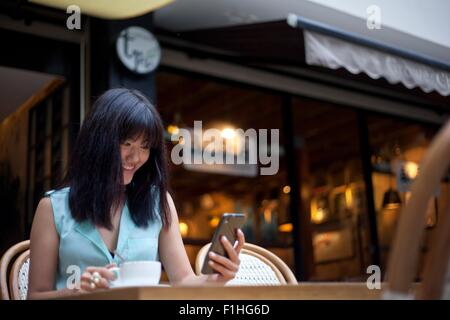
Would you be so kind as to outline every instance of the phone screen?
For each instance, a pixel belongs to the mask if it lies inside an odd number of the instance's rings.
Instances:
[[[207,253],[203,264],[202,271],[203,274],[210,274],[215,272],[209,265],[209,252],[211,251],[217,254],[228,257],[228,256],[220,240],[221,236],[225,235],[233,246],[237,238],[237,229],[243,227],[245,220],[245,215],[241,213],[225,213],[222,217],[212,239],[211,245]]]

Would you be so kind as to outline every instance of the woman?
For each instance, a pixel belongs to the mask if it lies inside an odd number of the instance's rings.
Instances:
[[[139,91],[124,89],[111,89],[98,98],[82,126],[74,148],[64,188],[48,192],[38,205],[31,230],[30,266],[28,298],[48,298],[66,295],[81,291],[92,291],[107,288],[114,275],[110,268],[120,262],[120,256],[129,261],[160,259],[172,284],[200,284],[208,282],[222,284],[234,277],[239,267],[238,255],[245,241],[243,233],[238,229],[238,243],[234,246],[226,239],[221,239],[229,258],[212,254],[212,267],[217,274],[196,276],[190,265],[179,230],[177,213],[172,199],[167,190],[167,173],[162,120],[152,104]],[[75,270],[81,270],[81,286],[73,290],[70,285]]]

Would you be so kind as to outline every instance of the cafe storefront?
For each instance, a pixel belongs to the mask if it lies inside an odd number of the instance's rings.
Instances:
[[[222,130],[224,135],[232,129],[280,129],[279,172],[270,176],[252,176],[245,172],[216,170],[197,170],[191,167],[172,164],[173,176],[172,183],[186,246],[193,260],[200,247],[209,241],[221,212],[245,212],[248,218],[245,230],[248,241],[264,246],[279,255],[295,271],[298,279],[316,281],[364,281],[372,265],[379,266],[384,275],[393,238],[401,211],[410,196],[411,183],[420,171],[420,164],[432,139],[448,115],[450,69],[448,64],[425,58],[419,52],[368,39],[297,16],[278,21],[189,30],[171,30],[161,17],[168,18],[170,9],[163,14],[157,13],[155,22],[164,53],[156,77],[157,101],[170,132],[193,126],[195,120],[202,120],[204,126]],[[448,180],[444,179],[429,205],[426,231],[420,261],[420,271],[431,238],[447,201]],[[391,30],[395,37],[407,43],[418,40]],[[169,149],[178,143],[172,142]]]
[[[367,276],[367,266],[373,265],[375,247],[381,266],[386,266],[390,246],[401,209],[408,197],[410,180],[416,176],[420,162],[439,125],[421,122],[352,108],[302,96],[288,95],[192,73],[162,67],[156,74],[158,104],[169,132],[193,126],[194,121],[202,121],[205,127],[219,129],[225,136],[228,131],[238,129],[280,129],[279,169],[276,174],[264,176],[240,170],[216,168],[212,165],[207,168],[171,164],[171,182],[180,219],[180,226],[190,258],[194,261],[198,250],[210,240],[221,214],[225,212],[244,212],[248,218],[244,230],[248,241],[266,247],[279,256],[295,270],[297,249],[308,262],[301,260],[310,280],[360,280]],[[442,188],[430,208],[430,215],[427,236],[431,236],[437,221],[440,203],[445,203],[447,183],[443,181]],[[376,238],[372,235],[371,224],[376,225]],[[169,142],[170,152],[178,142]],[[373,186],[368,190],[366,182],[369,178]],[[237,139],[233,135],[227,139]]]

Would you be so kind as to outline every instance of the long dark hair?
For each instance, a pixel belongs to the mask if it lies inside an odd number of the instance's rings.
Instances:
[[[157,217],[158,211],[163,224],[166,228],[170,223],[170,214],[167,200],[168,180],[167,174],[166,151],[164,140],[164,128],[161,118],[155,108],[143,94],[136,90],[118,88],[108,90],[97,99],[88,115],[84,121],[74,147],[64,184],[70,186],[69,201],[69,208],[74,219],[79,222],[88,220],[97,225],[111,229],[111,210],[119,207],[125,191],[130,214],[135,224],[140,227],[145,227]],[[120,148],[120,143],[130,138],[132,139],[141,135],[148,141],[150,152],[149,159],[135,173],[131,182],[124,187]]]

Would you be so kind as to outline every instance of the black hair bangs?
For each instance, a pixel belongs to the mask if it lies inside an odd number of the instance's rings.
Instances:
[[[128,139],[135,140],[141,136],[149,148],[157,148],[161,145],[164,129],[158,116],[149,108],[147,104],[142,101],[138,101],[129,107],[133,110],[129,110],[123,118],[122,122],[119,126],[119,135],[120,143]]]

